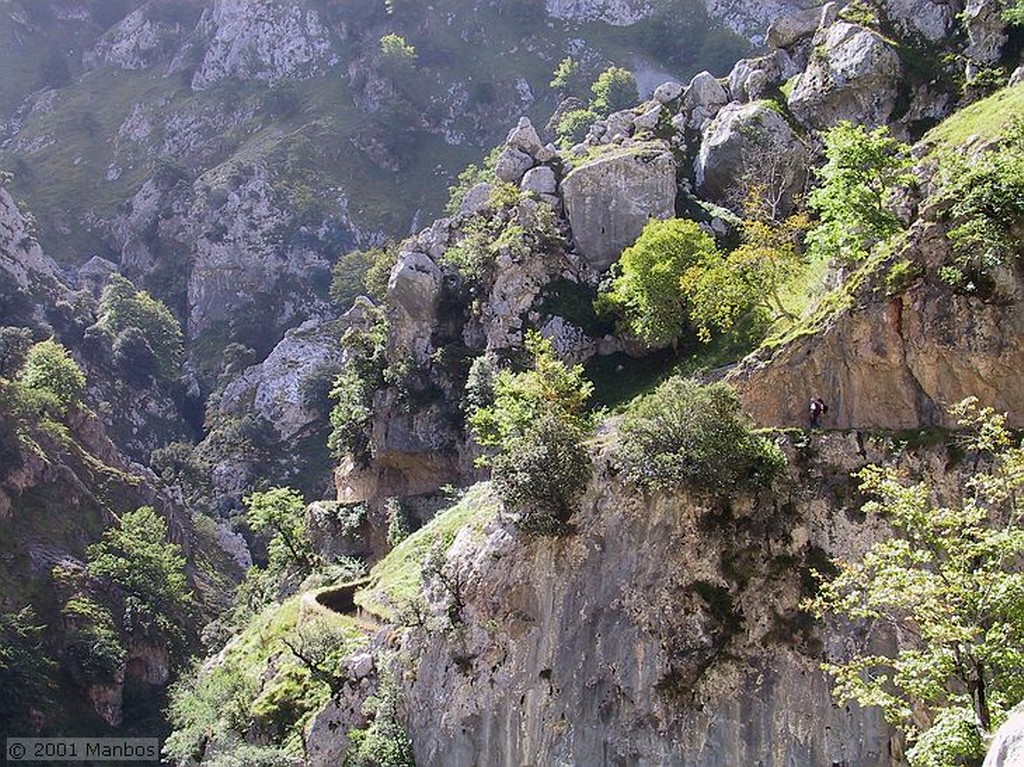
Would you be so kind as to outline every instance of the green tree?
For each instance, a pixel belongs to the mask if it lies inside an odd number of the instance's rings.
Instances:
[[[312,571],[316,556],[308,536],[304,499],[298,491],[285,487],[277,487],[267,491],[253,493],[243,498],[248,512],[247,519],[250,526],[255,532],[267,532],[272,535],[269,544],[269,570],[280,572],[291,566],[303,573],[308,573]]]
[[[110,331],[117,338],[131,329],[136,329],[122,345],[130,348],[129,355],[144,354],[144,345],[151,350],[159,374],[169,379],[175,376],[182,352],[183,338],[180,323],[165,305],[145,291],[136,291],[132,283],[121,275],[116,274],[111,277],[100,298],[98,325]],[[146,344],[140,343],[138,331]]]
[[[836,576],[820,576],[821,590],[807,606],[817,617],[838,616],[864,620],[891,627],[898,644],[893,653],[856,652],[850,660],[829,663],[824,666],[836,679],[835,698],[881,708],[887,720],[903,730],[911,746],[906,755],[913,767],[941,767],[980,764],[986,738],[1024,694],[1024,575],[1019,568],[1024,552],[1020,491],[1024,486],[1024,447],[1006,429],[1005,418],[971,398],[952,408],[961,425],[970,431],[968,447],[987,457],[984,468],[967,481],[962,497],[947,504],[936,502],[934,489],[923,483],[908,483],[894,467],[870,466],[859,474],[862,490],[876,498],[864,505],[864,512],[885,518],[893,532],[855,561],[835,560]]]
[[[384,67],[392,77],[397,77],[415,70],[417,58],[415,48],[411,45],[401,35],[390,33],[380,37],[380,51]]]
[[[50,703],[54,677],[57,671],[56,665],[47,652],[43,642],[44,627],[31,607],[26,607],[19,610],[6,610],[0,613],[0,689],[3,693],[0,697],[0,731],[14,735],[30,733],[31,724],[29,720],[33,709],[45,711]]]
[[[692,265],[683,274],[680,284],[688,306],[690,322],[697,328],[699,338],[706,343],[711,340],[713,330],[723,333],[731,332],[742,319],[757,311],[771,319],[781,318],[796,319],[782,301],[780,290],[803,270],[804,262],[798,247],[799,237],[808,227],[806,214],[797,214],[781,222],[748,218],[742,224],[743,244],[723,258],[711,256]]]
[[[979,291],[989,286],[992,270],[1011,266],[1019,259],[1024,247],[1024,234],[1020,228],[1024,219],[1024,120],[1016,118],[998,147],[970,160],[958,155],[945,158],[941,167],[943,183],[942,197],[951,204],[945,217],[951,222],[948,237],[953,247],[953,260],[941,272],[945,280],[969,292]]]
[[[575,109],[564,112],[560,117],[556,129],[556,135],[561,146],[566,149],[570,148],[585,139],[590,128],[600,117],[598,113],[590,109]]]
[[[852,263],[865,259],[872,248],[904,229],[904,224],[891,208],[892,197],[897,190],[913,183],[915,178],[909,170],[912,162],[908,147],[892,137],[886,126],[870,130],[843,120],[824,134],[826,164],[816,172],[821,185],[811,193],[807,204],[820,216],[820,222],[810,232],[807,239],[809,248],[816,257]]]
[[[629,331],[650,346],[665,345],[676,340],[684,330],[687,316],[682,280],[688,269],[694,265],[715,263],[722,258],[712,236],[703,231],[696,222],[680,219],[659,220],[651,219],[633,246],[626,249],[613,269],[614,277],[609,286],[598,295],[597,305],[598,309],[615,311],[623,316]]]
[[[469,421],[475,437],[481,445],[497,448],[497,456],[486,456],[480,463],[491,463],[494,486],[506,508],[514,514],[517,525],[528,533],[553,534],[562,532],[591,474],[591,462],[583,442],[591,431],[591,420],[584,409],[594,387],[585,379],[581,365],[569,367],[556,358],[551,342],[531,330],[526,336],[526,348],[532,358],[531,368],[517,373],[505,369],[498,372],[488,387],[494,400],[471,411]],[[478,387],[477,394],[484,394],[484,387]]]
[[[185,559],[181,546],[169,541],[167,522],[151,507],[144,506],[123,515],[118,526],[107,529],[99,542],[87,547],[87,572],[96,579],[107,579],[124,592],[126,620],[129,631],[143,630],[153,625],[180,650],[188,639],[187,628],[191,623],[194,604],[185,569]]]
[[[398,248],[393,242],[363,250],[353,250],[340,257],[332,269],[332,277],[330,287],[330,297],[339,308],[346,310],[351,307],[356,297],[360,295],[365,295],[382,302],[386,293],[390,272],[398,257]]]
[[[85,392],[86,378],[77,364],[70,356],[65,348],[52,338],[33,345],[28,352],[18,378],[19,382],[28,389],[49,393],[57,410],[56,415],[63,418],[71,407],[79,404]]]
[[[639,94],[636,79],[630,71],[620,67],[611,66],[599,75],[591,87],[593,98],[591,104],[592,109],[602,115],[606,115],[635,106],[639,101]]]
[[[563,96],[570,96],[583,97],[586,86],[584,76],[580,63],[570,56],[562,59],[553,74],[553,79],[549,82],[549,87],[558,92]]]
[[[752,490],[768,485],[784,466],[785,459],[775,444],[752,431],[749,421],[743,414],[734,390],[723,382],[704,386],[694,380],[676,376],[659,385],[655,391],[633,402],[625,415],[619,431],[616,457],[627,479],[643,487],[671,488],[678,485],[716,494],[728,495],[738,490]]]

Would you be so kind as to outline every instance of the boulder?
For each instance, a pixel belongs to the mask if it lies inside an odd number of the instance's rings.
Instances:
[[[902,75],[900,58],[892,45],[872,30],[844,22],[837,22],[818,35],[814,52],[806,70],[799,78],[788,100],[790,110],[802,124],[822,131],[843,119],[872,127],[888,122],[896,106]]]
[[[391,322],[390,342],[393,348],[404,350],[419,364],[425,364],[432,349],[431,332],[435,318],[435,310],[442,286],[443,277],[440,267],[425,253],[402,251],[390,275],[385,302],[388,308]]]
[[[500,153],[495,166],[495,175],[500,179],[509,183],[518,184],[529,169],[533,167],[534,161],[530,155],[518,149],[508,146]]]
[[[485,210],[489,205],[489,201],[493,186],[486,182],[479,182],[469,189],[464,196],[459,208],[459,214],[466,216],[470,216],[475,215]]]
[[[1024,763],[1024,704],[1019,704],[1010,712],[1009,716],[1002,726],[998,729],[990,745],[984,762],[983,767],[1022,767]]]
[[[555,154],[550,148],[543,144],[537,132],[527,117],[522,117],[515,128],[511,130],[506,139],[506,146],[519,151],[529,156],[538,162],[548,162],[554,158]]]
[[[674,214],[676,191],[676,164],[672,155],[662,144],[653,142],[610,152],[575,169],[562,182],[562,194],[577,249],[597,271],[603,271],[618,259],[624,249],[633,244],[649,218],[671,218]]]
[[[686,115],[686,127],[693,130],[702,130],[725,104],[729,102],[729,96],[722,84],[708,72],[704,71],[695,76],[690,82],[683,100],[682,113]]]
[[[661,104],[667,104],[676,100],[682,96],[684,89],[681,83],[673,81],[668,81],[657,87],[653,93],[653,99]]]
[[[782,192],[783,212],[792,209],[792,198],[801,191],[805,182],[806,153],[802,144],[779,113],[760,102],[745,104],[733,102],[722,109],[705,130],[695,166],[697,190],[702,197],[718,202],[726,202],[729,193],[735,190],[737,180],[747,168],[757,167],[764,181]]]
[[[905,37],[919,37],[931,43],[941,42],[953,31],[954,13],[949,5],[935,0],[882,0],[881,4],[887,17]]]
[[[648,104],[640,116],[636,117],[634,121],[634,130],[639,131],[654,131],[660,122],[664,111],[663,106],[657,102],[653,102],[652,104]]]
[[[803,39],[811,36],[818,29],[822,14],[821,8],[811,8],[804,10],[800,10],[777,17],[769,26],[766,36],[766,42],[769,47],[776,49],[788,48]]]
[[[1013,87],[1024,83],[1024,64],[1016,68],[1009,79],[1008,86]]]
[[[547,166],[540,166],[532,169],[525,174],[520,185],[523,191],[535,193],[539,195],[554,195],[557,191],[557,180],[553,170]]]
[[[729,91],[734,100],[741,102],[753,101],[763,97],[770,87],[781,82],[783,71],[780,62],[785,54],[778,52],[753,59],[742,59],[735,64],[729,76]]]
[[[963,16],[963,21],[968,33],[969,43],[963,52],[974,65],[986,66],[994,64],[1000,60],[1002,50],[1008,39],[1005,20],[1003,19],[1001,3],[996,0],[968,0]]]

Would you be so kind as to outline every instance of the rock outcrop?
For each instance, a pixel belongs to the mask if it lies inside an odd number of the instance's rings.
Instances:
[[[715,202],[738,202],[728,196],[735,195],[738,179],[751,174],[778,191],[782,215],[792,209],[794,198],[804,190],[808,157],[806,150],[782,116],[772,108],[759,101],[748,104],[733,103],[723,108],[705,130],[695,164],[697,191],[703,197]]]
[[[616,261],[624,249],[633,244],[650,218],[670,218],[674,216],[676,191],[676,164],[674,158],[662,144],[652,143],[618,150],[614,149],[573,169],[562,182],[562,194],[577,249],[596,271],[603,271]]]
[[[895,48],[874,30],[840,21],[817,33],[815,40],[815,49],[806,70],[800,76],[788,100],[789,109],[804,125],[823,130],[844,119],[871,126],[885,125],[893,115],[899,94],[902,65]]]
[[[827,427],[905,429],[949,425],[948,406],[972,395],[999,411],[1008,412],[1013,427],[1024,426],[1024,393],[1017,374],[1024,362],[1024,354],[1016,340],[1024,330],[1023,286],[1012,279],[1006,287],[1014,292],[990,301],[952,291],[936,274],[948,255],[949,246],[940,223],[921,221],[912,229],[904,255],[924,276],[905,289],[890,295],[882,271],[849,297],[850,304],[811,334],[800,337],[745,362],[730,376],[746,409],[759,424],[784,426],[806,423],[807,401],[819,395],[831,406],[824,422]]]
[[[997,731],[990,745],[984,762],[983,767],[1021,767],[1024,763],[1024,704],[1020,704],[1012,710],[1007,720]]]

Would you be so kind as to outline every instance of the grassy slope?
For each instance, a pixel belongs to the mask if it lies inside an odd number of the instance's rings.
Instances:
[[[925,134],[921,142],[932,146],[939,152],[956,150],[966,145],[997,138],[1004,132],[1012,119],[1024,117],[1024,83],[1011,88],[1006,88],[959,111]]]
[[[440,513],[426,525],[405,539],[371,570],[369,585],[355,595],[356,605],[386,620],[394,620],[395,608],[415,598],[420,592],[423,562],[435,546],[440,546],[445,550],[450,547],[458,532],[469,525],[478,530],[497,513],[498,502],[486,482],[471,487],[454,506]]]

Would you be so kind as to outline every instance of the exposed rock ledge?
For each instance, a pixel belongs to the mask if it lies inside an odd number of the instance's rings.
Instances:
[[[830,404],[826,427],[903,429],[950,424],[946,408],[968,396],[977,396],[984,404],[1009,413],[1011,426],[1024,427],[1024,390],[1019,373],[1024,367],[1024,347],[1018,342],[1024,332],[1023,287],[1019,276],[1002,275],[999,300],[990,300],[954,293],[933,275],[949,252],[941,225],[923,221],[910,232],[909,246],[902,254],[925,270],[926,277],[896,295],[887,295],[884,271],[853,296],[854,306],[838,314],[816,334],[800,337],[771,352],[761,352],[747,360],[731,375],[745,408],[759,424],[773,426],[805,425],[808,399],[818,394]]]

